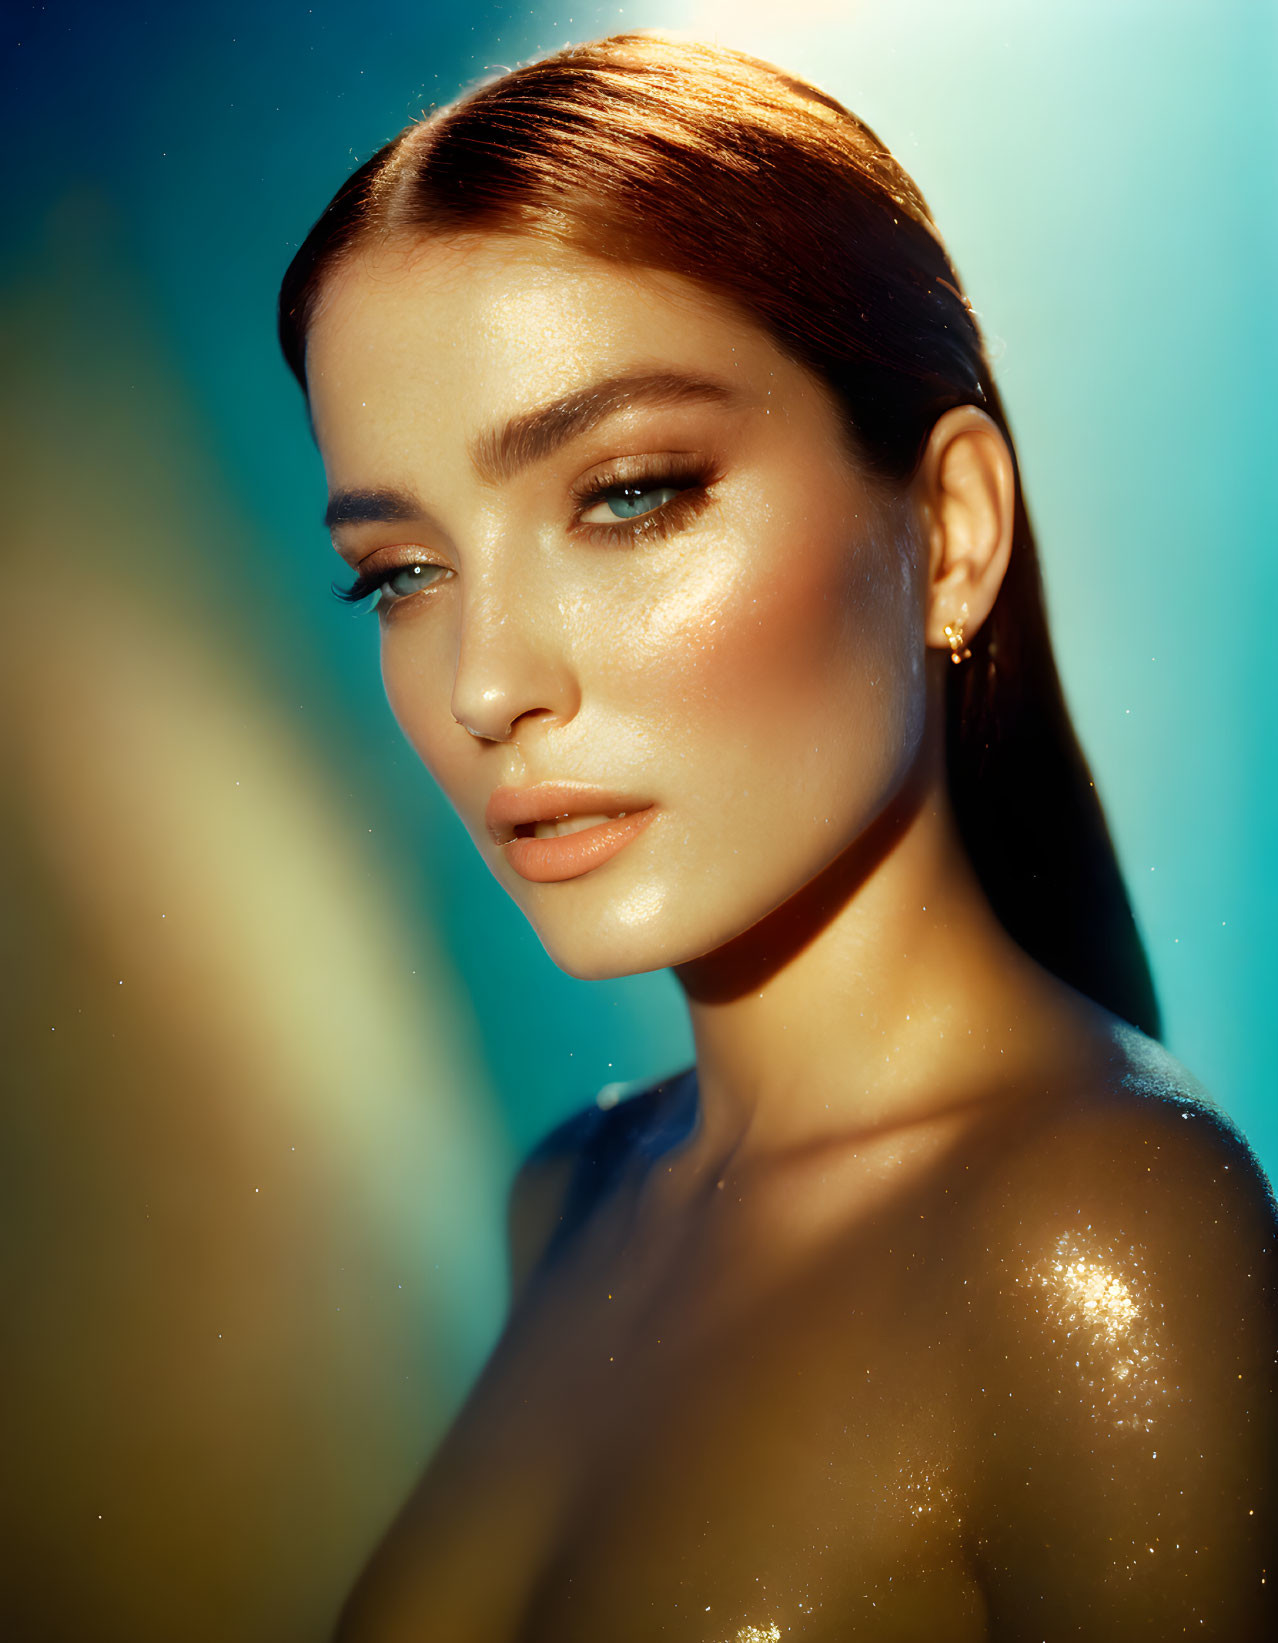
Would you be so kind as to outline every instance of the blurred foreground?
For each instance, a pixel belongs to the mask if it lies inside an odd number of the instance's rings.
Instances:
[[[127,281],[102,258],[111,233],[89,196],[62,202],[5,304],[3,442],[10,459],[0,636],[5,692],[3,854],[6,1077],[3,1218],[5,1475],[0,1636],[102,1643],[307,1643],[324,1637],[355,1570],[412,1480],[500,1313],[500,1199],[510,1161],[452,976],[416,925],[397,913],[393,875],[360,849],[361,820],[310,747],[298,683],[278,681],[251,627],[237,634],[230,590],[217,581],[218,545],[241,528],[206,454],[211,448],[127,298]]]

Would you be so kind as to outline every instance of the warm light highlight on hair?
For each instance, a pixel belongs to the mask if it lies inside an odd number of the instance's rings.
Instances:
[[[843,410],[850,454],[887,487],[909,481],[937,417],[956,404],[985,409],[1016,453],[975,317],[919,189],[871,129],[824,91],[744,53],[658,31],[636,31],[565,49],[501,74],[406,128],[346,180],[286,272],[280,296],[280,339],[287,361],[305,390],[305,334],[327,273],[371,243],[469,231],[531,235],[626,263],[681,274],[719,295],[834,391]],[[995,910],[1013,936],[1048,969],[1155,1037],[1160,1020],[1152,982],[1100,805],[1064,703],[1050,642],[1034,538],[1018,480],[1012,559],[990,617],[969,639],[971,658],[947,672],[947,777],[962,837]]]

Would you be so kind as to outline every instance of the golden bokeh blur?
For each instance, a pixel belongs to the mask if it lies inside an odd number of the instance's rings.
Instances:
[[[358,818],[217,585],[217,543],[239,528],[195,421],[108,252],[111,225],[90,195],[62,200],[6,304],[4,441],[10,460],[0,628],[7,706],[3,721],[7,1088],[5,1245],[6,1637],[273,1642],[324,1637],[357,1567],[410,1483],[464,1384],[459,1310],[494,1316],[501,1296],[474,1294],[491,1276],[506,1148],[450,970],[377,867],[351,871]]]

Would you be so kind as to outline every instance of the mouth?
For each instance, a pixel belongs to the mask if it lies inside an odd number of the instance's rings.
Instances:
[[[629,813],[622,811],[615,815],[601,812],[593,814],[568,815],[550,820],[515,825],[513,838],[527,838],[546,839],[562,837],[602,825],[610,821],[625,819]]]
[[[548,782],[525,788],[502,787],[495,790],[486,806],[485,819],[492,841],[502,847],[517,839],[550,839],[622,819],[651,808],[652,801],[638,795],[565,782]]]
[[[653,802],[642,797],[564,784],[544,784],[527,789],[499,788],[491,797],[485,815],[490,835],[511,869],[532,882],[547,883],[578,877],[612,858],[646,827],[656,811]]]

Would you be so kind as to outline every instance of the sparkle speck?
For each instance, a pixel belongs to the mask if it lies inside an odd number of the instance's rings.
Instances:
[[[1076,1350],[1075,1367],[1092,1376],[1087,1381],[1094,1418],[1120,1427],[1148,1430],[1154,1419],[1155,1407],[1168,1392],[1163,1382],[1157,1334],[1157,1311],[1142,1295],[1140,1256],[1134,1246],[1124,1249],[1098,1244],[1081,1245],[1066,1233],[1058,1240],[1054,1255],[1021,1281],[1036,1282],[1043,1305],[1042,1317],[1055,1336],[1063,1335]]]

